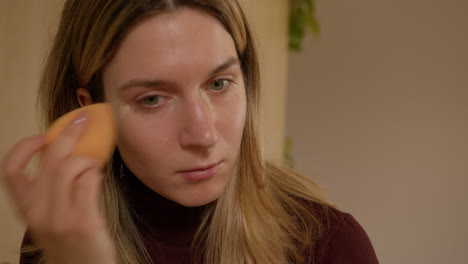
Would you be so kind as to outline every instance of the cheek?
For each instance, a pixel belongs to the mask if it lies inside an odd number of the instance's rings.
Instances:
[[[131,149],[140,149],[141,152],[153,154],[158,150],[165,147],[170,143],[174,144],[173,139],[177,125],[176,104],[170,104],[161,111],[156,113],[144,112],[148,110],[139,109],[136,105],[123,105],[120,107],[119,126],[119,144],[123,145]]]
[[[168,130],[172,127],[166,123],[163,127],[160,122],[142,117],[130,111],[125,118],[120,119],[118,147],[123,157],[127,157],[127,161],[134,164],[149,162],[148,164],[158,163],[159,160],[165,156],[160,153],[166,153],[170,148],[170,136],[172,132]]]
[[[235,92],[232,97],[224,101],[221,107],[223,111],[219,111],[217,118],[219,121],[218,130],[223,133],[225,137],[228,137],[233,145],[235,140],[236,145],[240,143],[244,128],[246,116],[246,105],[245,92],[241,90]]]

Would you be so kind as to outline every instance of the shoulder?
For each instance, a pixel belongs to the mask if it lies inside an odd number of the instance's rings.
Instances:
[[[347,263],[354,264],[377,264],[378,260],[371,242],[367,234],[363,228],[351,214],[347,213],[330,206],[313,203],[309,206],[320,223],[322,228],[321,235],[315,239],[313,253],[315,262],[308,263],[323,264]]]

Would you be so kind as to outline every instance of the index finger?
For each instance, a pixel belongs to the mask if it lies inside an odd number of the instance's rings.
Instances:
[[[0,174],[8,181],[14,181],[18,174],[22,173],[25,168],[30,161],[33,156],[44,147],[47,143],[46,138],[42,135],[26,138],[16,143],[7,153],[4,157],[2,163],[1,170]]]
[[[56,138],[51,141],[48,146],[45,150],[40,163],[47,164],[47,167],[54,166],[64,158],[69,155],[72,154],[75,148],[86,128],[88,119],[86,112],[82,112],[74,117],[73,121],[67,124]],[[47,170],[40,172],[50,173],[49,169],[56,169],[54,168],[40,168]]]

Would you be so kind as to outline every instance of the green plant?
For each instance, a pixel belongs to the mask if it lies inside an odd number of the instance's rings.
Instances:
[[[290,0],[289,32],[289,47],[290,51],[298,52],[302,49],[302,45],[303,39],[308,28],[314,36],[318,38],[320,34],[320,27],[315,12],[315,0]]]

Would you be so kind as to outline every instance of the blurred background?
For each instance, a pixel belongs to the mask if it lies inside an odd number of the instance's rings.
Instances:
[[[468,0],[395,0],[391,1],[357,0],[353,1],[317,1],[317,11],[322,33],[319,40],[307,36],[302,53],[293,53],[289,57],[287,110],[285,132],[293,141],[292,155],[298,170],[313,177],[329,190],[331,196],[340,208],[353,214],[369,234],[381,263],[415,264],[432,263],[468,264],[468,14]]]
[[[467,263],[468,255],[468,164],[468,18],[468,1],[461,0],[317,1],[316,9],[321,31],[320,38],[305,36],[302,52],[288,51],[288,0],[242,0],[259,43],[263,70],[263,126],[265,151],[269,159],[282,163],[285,149],[291,157],[296,169],[314,179],[326,188],[339,209],[351,213],[367,231],[381,263],[421,264],[432,263]],[[39,133],[35,100],[43,59],[55,31],[63,0],[32,1],[28,0],[0,0],[0,154],[1,158],[18,139]],[[19,246],[25,226],[18,217],[4,188],[0,184],[0,262],[17,263]],[[292,141],[292,148],[283,149],[286,137]]]

